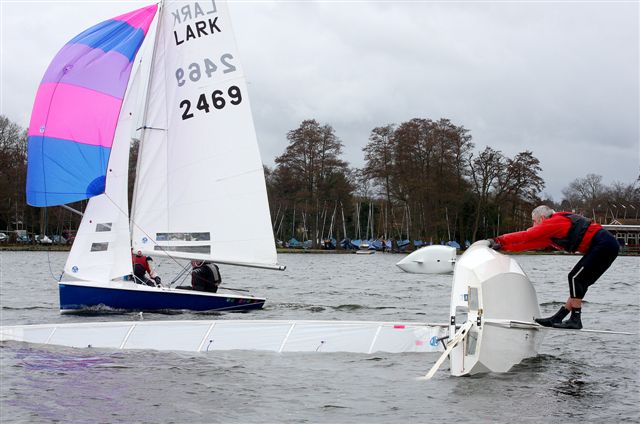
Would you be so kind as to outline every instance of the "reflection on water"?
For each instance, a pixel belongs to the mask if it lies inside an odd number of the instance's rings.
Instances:
[[[20,348],[16,353],[17,367],[23,367],[28,371],[38,370],[48,372],[70,372],[107,364],[111,362],[108,356],[104,355],[97,356],[93,355],[88,356],[78,349],[71,352],[65,352],[46,350],[42,350],[27,348]]]

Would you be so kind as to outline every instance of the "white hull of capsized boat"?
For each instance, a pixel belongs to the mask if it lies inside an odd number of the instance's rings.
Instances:
[[[456,260],[456,248],[448,246],[438,245],[431,245],[419,249],[408,255],[396,264],[402,270],[409,273],[432,274],[445,274],[453,272]]]
[[[480,242],[471,246],[458,261],[455,268],[450,311],[450,335],[454,334],[467,322],[472,323],[465,338],[451,351],[450,358],[451,374],[455,376],[470,375],[486,372],[505,372],[523,360],[537,355],[538,348],[545,333],[533,320],[540,315],[536,292],[527,276],[514,259],[488,248],[486,243]]]
[[[438,340],[447,334],[446,324],[409,323],[400,322],[246,320],[186,320],[182,321],[137,321],[10,326],[0,327],[0,341],[15,341],[80,348],[139,349],[190,351],[232,350],[236,349],[281,352],[345,352],[362,353],[387,352],[391,353],[412,352],[438,352],[444,350]]]

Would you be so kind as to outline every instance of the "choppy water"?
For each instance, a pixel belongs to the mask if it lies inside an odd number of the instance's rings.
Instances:
[[[242,422],[305,423],[309,422],[350,423],[441,422],[448,419],[457,422],[640,422],[640,336],[613,336],[568,332],[550,332],[544,339],[539,356],[520,365],[508,373],[462,378],[450,378],[445,365],[432,381],[417,381],[437,359],[437,354],[379,354],[217,352],[191,354],[167,352],[90,350],[47,347],[10,342],[0,344],[0,422],[128,422],[169,423]],[[145,319],[326,319],[443,322],[447,320],[451,276],[406,275],[394,265],[402,256],[389,254],[361,255],[283,254],[279,261],[289,267],[285,272],[221,267],[225,286],[243,288],[268,297],[264,310],[240,314],[145,314]],[[66,258],[65,252],[0,252],[0,300],[2,325],[81,321],[136,320],[136,314],[90,316],[58,315],[57,286],[49,269],[59,273]],[[590,291],[583,309],[583,322],[587,328],[640,332],[640,258],[622,256]],[[516,256],[535,285],[543,314],[555,311],[567,297],[566,275],[578,258],[574,256]],[[171,262],[161,262],[159,272],[167,282],[178,269]]]

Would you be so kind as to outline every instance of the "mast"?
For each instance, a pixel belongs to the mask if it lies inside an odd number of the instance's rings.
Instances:
[[[136,206],[137,193],[139,190],[139,182],[140,180],[138,172],[143,155],[144,143],[146,132],[150,127],[147,127],[146,123],[148,111],[150,92],[153,76],[154,66],[158,42],[161,31],[161,26],[164,14],[164,6],[165,0],[161,0],[158,6],[157,18],[155,32],[154,36],[152,53],[150,59],[149,76],[147,80],[144,95],[145,99],[142,108],[141,133],[139,138],[137,162],[136,165],[136,175],[132,197],[132,202],[130,214],[130,239],[132,238],[133,232],[133,226],[136,225],[133,219],[134,213]]]
[[[346,227],[346,223],[345,221],[343,205],[341,201],[340,202],[341,208],[341,212],[343,223],[343,233],[344,239],[347,239]]]

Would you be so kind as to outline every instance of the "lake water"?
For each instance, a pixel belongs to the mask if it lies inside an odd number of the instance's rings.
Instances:
[[[635,332],[634,337],[558,331],[548,333],[542,344],[539,356],[515,367],[511,372],[462,378],[450,377],[446,363],[431,381],[419,381],[438,358],[438,354],[269,353],[241,351],[189,353],[73,349],[8,342],[0,343],[0,422],[161,423],[206,423],[213,422],[308,423],[483,422],[640,422],[640,257],[620,257],[587,294],[582,320],[586,328]],[[268,298],[263,310],[246,313],[208,314],[198,313],[144,314],[145,320],[188,319],[294,319],[447,322],[451,275],[437,276],[406,274],[393,265],[404,256],[378,253],[374,255],[322,254],[281,254],[278,260],[288,268],[283,272],[221,266],[224,286],[245,289]],[[0,300],[2,325],[137,319],[137,314],[85,315],[59,315],[56,280],[67,256],[65,252],[0,252]],[[566,276],[579,257],[568,255],[514,256],[534,283],[543,316],[556,311],[568,296]],[[163,281],[169,281],[179,268],[169,261],[157,261]]]

